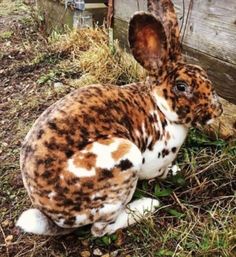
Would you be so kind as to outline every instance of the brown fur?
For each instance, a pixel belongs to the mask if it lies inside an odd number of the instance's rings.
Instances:
[[[128,144],[124,144],[126,143],[119,145],[118,149],[116,151],[112,152],[112,155],[113,159],[117,161],[118,160],[127,153],[128,153],[128,152],[130,149],[130,145]]]

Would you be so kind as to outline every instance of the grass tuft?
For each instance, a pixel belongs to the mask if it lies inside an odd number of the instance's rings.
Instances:
[[[114,42],[114,50],[110,51],[108,44],[108,36],[106,31],[101,29],[84,29],[77,31],[73,31],[68,34],[62,36],[56,44],[54,48],[58,51],[70,51],[72,54],[70,61],[62,62],[58,67],[65,69],[65,67],[76,70],[82,74],[81,83],[77,80],[75,86],[79,85],[80,86],[87,82],[107,84],[116,84],[120,85],[142,80],[145,78],[146,73],[142,67],[135,61],[133,57],[120,48],[118,42]]]

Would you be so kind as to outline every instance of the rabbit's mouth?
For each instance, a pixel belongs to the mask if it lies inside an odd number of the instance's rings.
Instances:
[[[206,112],[206,110],[201,108],[196,109],[195,113],[195,117],[192,122],[193,126],[201,126],[208,125],[214,122],[215,119],[220,116],[223,112],[222,106],[219,101],[217,104],[218,105],[212,105],[209,112]]]

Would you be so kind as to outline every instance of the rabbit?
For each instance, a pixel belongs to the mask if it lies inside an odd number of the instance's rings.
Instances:
[[[131,201],[136,188],[138,179],[165,178],[191,126],[204,125],[221,115],[222,108],[211,82],[206,73],[201,67],[185,63],[181,53],[178,23],[172,2],[168,0],[150,0],[148,3],[150,12],[138,12],[130,19],[128,37],[131,51],[135,59],[148,71],[149,75],[145,81],[122,86],[110,85],[92,85],[73,91],[46,109],[34,124],[24,140],[21,152],[20,163],[24,185],[28,193],[34,207],[23,212],[15,224],[25,232],[43,235],[61,235],[70,233],[80,227],[90,223],[92,235],[100,237],[106,234],[111,234],[140,220],[146,211],[154,213],[159,204],[158,199],[146,198]]]

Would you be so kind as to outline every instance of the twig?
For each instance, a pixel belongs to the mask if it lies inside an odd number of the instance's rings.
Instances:
[[[4,245],[6,248],[6,252],[8,257],[9,257],[9,251],[8,246],[6,242],[6,236],[1,225],[0,224],[0,229],[4,239],[5,243],[5,245]]]
[[[192,174],[185,179],[190,179],[191,178],[199,175],[207,170],[213,166],[214,166],[219,163],[223,161],[225,161],[229,158],[226,157],[225,159],[219,159],[219,160],[214,162],[210,164],[206,167],[194,174]]]
[[[193,227],[192,225],[188,231],[184,236],[179,242],[176,247],[173,255],[171,256],[174,257],[175,257],[178,249],[180,246],[180,245],[184,240],[184,238],[185,240],[194,228],[196,226],[197,222],[196,221],[193,225]]]
[[[175,193],[176,192],[172,192],[172,195],[175,201],[178,203],[182,210],[187,210],[186,206],[183,205]]]

